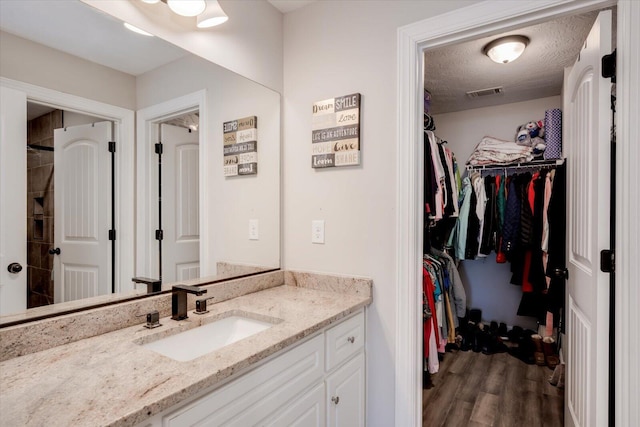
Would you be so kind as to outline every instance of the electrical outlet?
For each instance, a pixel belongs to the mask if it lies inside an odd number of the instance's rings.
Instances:
[[[312,243],[323,244],[325,243],[325,224],[324,220],[312,220]]]
[[[250,220],[249,221],[249,240],[259,240],[259,227],[258,220],[256,219],[252,219]]]

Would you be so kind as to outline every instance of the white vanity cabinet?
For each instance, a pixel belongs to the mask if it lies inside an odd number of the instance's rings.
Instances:
[[[170,408],[139,425],[147,427],[226,426],[246,427],[251,426],[297,426],[304,427],[317,426],[356,427],[365,425],[365,368],[364,345],[365,329],[364,310],[339,322],[290,349],[286,349],[264,364],[209,392],[204,392],[192,402]]]

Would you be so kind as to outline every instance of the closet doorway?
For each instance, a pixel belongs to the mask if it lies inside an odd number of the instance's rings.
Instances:
[[[425,51],[425,87],[431,94],[430,102],[425,102],[426,124],[456,154],[461,175],[472,177],[471,194],[471,210],[466,218],[471,231],[473,217],[482,223],[484,213],[475,215],[483,200],[475,184],[481,182],[483,196],[487,173],[511,182],[509,198],[516,187],[512,183],[518,179],[526,187],[533,202],[533,177],[539,176],[540,211],[533,217],[533,228],[542,224],[544,177],[556,172],[555,168],[532,166],[505,167],[515,162],[495,160],[494,164],[504,166],[504,173],[483,169],[478,172],[464,171],[465,165],[480,140],[517,142],[518,131],[528,123],[544,123],[545,113],[561,109],[564,113],[565,155],[568,159],[569,185],[566,205],[568,260],[564,260],[564,241],[558,271],[570,270],[565,308],[564,299],[564,280],[558,280],[550,266],[547,289],[522,292],[519,286],[512,286],[519,269],[533,270],[535,260],[523,268],[525,257],[498,261],[504,254],[474,249],[470,254],[467,238],[467,252],[451,249],[461,261],[458,267],[467,291],[468,309],[477,309],[475,317],[461,319],[459,341],[447,347],[453,349],[439,358],[452,358],[453,362],[443,364],[444,372],[438,372],[437,364],[425,363],[432,374],[424,380],[431,389],[424,392],[423,425],[445,425],[462,417],[467,422],[514,425],[563,425],[564,364],[552,371],[557,363],[556,344],[562,341],[571,383],[567,385],[566,417],[569,424],[583,425],[590,419],[606,422],[606,407],[597,409],[589,395],[606,402],[608,363],[608,276],[599,273],[593,246],[608,247],[608,236],[597,235],[595,229],[609,230],[608,188],[598,188],[593,176],[609,176],[607,161],[593,163],[581,151],[595,152],[604,159],[608,157],[608,136],[611,120],[610,104],[611,80],[598,78],[600,57],[611,52],[611,11],[595,12],[571,16],[447,47]],[[482,48],[496,38],[523,34],[530,42],[522,57],[510,64],[495,64],[482,54]],[[567,336],[555,331],[550,324],[568,316]],[[430,215],[432,228],[449,236],[453,223],[438,227],[439,220]],[[544,314],[553,297],[560,307],[545,324]],[[440,249],[447,245],[432,231],[424,236]],[[497,333],[498,322],[505,323],[514,334]],[[576,286],[576,276],[581,283],[598,283],[597,287]],[[476,356],[458,354],[458,349],[476,352]],[[525,225],[523,214],[518,240],[522,239]],[[534,334],[539,344],[538,352],[529,337]],[[530,285],[529,280],[518,278],[517,284]],[[605,302],[602,306],[592,303],[593,297]],[[449,399],[438,399],[446,392],[453,394]],[[596,123],[600,126],[594,132],[589,123]],[[515,363],[504,352],[521,360]],[[496,330],[487,331],[491,320]],[[481,62],[474,66],[474,54]],[[545,139],[541,137],[539,145],[544,148]],[[564,190],[559,192],[564,205]],[[564,224],[559,229],[564,235]]]
[[[493,35],[521,27],[525,24],[541,22],[540,16],[551,17],[582,13],[614,4],[604,1],[578,5],[555,2],[544,5],[533,5],[514,2],[486,2],[416,24],[401,29],[399,38],[400,64],[400,113],[399,141],[410,142],[408,148],[399,150],[399,171],[409,171],[409,179],[399,172],[400,188],[403,196],[399,201],[399,217],[398,275],[399,283],[420,283],[418,270],[410,264],[422,250],[420,235],[424,224],[422,213],[414,210],[422,196],[422,184],[415,179],[421,175],[411,171],[416,170],[420,172],[423,155],[418,148],[421,142],[421,132],[413,133],[422,127],[422,117],[417,112],[416,94],[422,97],[423,82],[412,80],[408,71],[416,62],[422,70],[418,53],[428,48],[442,46],[463,40],[469,40],[488,34]],[[422,362],[405,368],[403,361],[420,360],[421,346],[420,339],[421,325],[416,322],[422,306],[414,303],[421,300],[421,295],[412,289],[406,290],[398,289],[399,313],[404,311],[412,316],[406,321],[402,315],[398,319],[398,347],[396,413],[396,423],[404,425],[418,425],[420,421],[416,410],[419,402],[404,392],[411,389],[419,391],[418,382]],[[591,358],[590,363],[605,363],[596,368],[593,364],[585,375],[576,374],[573,379],[587,382],[593,386],[598,382],[605,380],[595,392],[572,396],[570,386],[568,396],[576,405],[572,414],[567,413],[565,420],[568,424],[579,422],[581,415],[599,424],[607,419],[607,359],[600,356],[609,349],[607,343],[602,343],[603,337],[602,330],[592,330],[583,335],[597,349],[598,357]],[[592,271],[597,271],[598,252],[602,243],[591,236],[588,257],[593,266]],[[569,210],[568,228],[579,223],[575,210]],[[599,313],[593,324],[602,322],[606,330],[609,321]],[[609,155],[600,156],[588,167],[608,161]],[[597,192],[582,192],[597,197],[602,195],[600,187]],[[575,247],[569,247],[569,255],[573,256],[579,250]],[[583,286],[593,289],[596,279]],[[592,229],[607,229],[591,223]],[[609,150],[607,137],[604,143],[604,150]],[[593,159],[597,157],[587,153],[584,158]],[[601,200],[600,206],[608,206],[608,202]],[[535,18],[531,17],[537,12],[545,12]],[[572,158],[569,149],[567,155],[570,163]],[[599,111],[594,111],[594,117],[600,117]],[[577,243],[569,238],[568,245]],[[402,118],[404,112],[409,116],[406,120]],[[605,292],[607,288],[608,277],[604,284]],[[601,398],[594,399],[599,392]],[[569,192],[572,187],[570,178]],[[407,348],[413,351],[405,353]],[[595,371],[595,376],[588,377]]]

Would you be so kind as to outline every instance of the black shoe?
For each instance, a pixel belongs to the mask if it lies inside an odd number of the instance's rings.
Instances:
[[[507,328],[506,324],[502,322],[499,325],[498,330],[498,334],[501,338],[506,339],[508,335]]]

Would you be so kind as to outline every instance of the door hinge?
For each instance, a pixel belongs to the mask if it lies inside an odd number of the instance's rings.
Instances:
[[[163,240],[163,230],[156,230],[155,233],[155,239],[161,241]]]
[[[600,253],[600,271],[607,273],[613,273],[615,270],[615,254],[614,250],[602,250]]]
[[[115,229],[111,229],[110,231],[109,229],[109,240],[111,241],[115,241],[116,239],[116,231]]]
[[[602,78],[612,78],[612,83],[616,83],[616,49],[611,54],[603,56],[601,60],[602,72]]]
[[[111,153],[115,153],[116,151],[116,142],[114,141],[109,141],[108,144],[108,151]]]
[[[158,154],[162,154],[163,152],[163,147],[162,143],[156,143],[155,146],[155,153]]]

